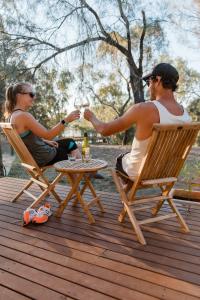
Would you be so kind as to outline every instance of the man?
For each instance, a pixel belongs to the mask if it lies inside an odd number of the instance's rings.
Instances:
[[[133,140],[131,152],[120,155],[117,159],[116,169],[120,171],[120,172],[134,180],[135,176],[137,176],[142,158],[145,156],[149,140],[151,136],[154,123],[168,124],[172,124],[190,122],[191,120],[188,114],[181,105],[177,103],[173,92],[178,88],[177,84],[179,77],[178,71],[171,65],[167,63],[160,63],[154,67],[151,73],[141,78],[145,81],[149,88],[150,96],[151,101],[134,105],[132,105],[124,115],[110,122],[106,123],[99,120],[90,110],[86,110],[84,114],[85,119],[91,122],[95,129],[104,136],[108,136],[127,129],[136,123],[136,130],[134,140]]]

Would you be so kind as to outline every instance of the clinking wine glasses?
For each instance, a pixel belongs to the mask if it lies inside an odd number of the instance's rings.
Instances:
[[[76,109],[80,111],[80,120],[82,117],[82,107],[83,103],[81,99],[79,98],[75,98],[74,103],[75,110]]]
[[[90,103],[88,97],[86,97],[83,101],[82,107],[85,109],[88,109],[90,105]]]
[[[83,100],[79,98],[75,98],[74,103],[75,110],[76,109],[80,111],[80,119],[83,118],[83,114],[85,109],[89,108],[90,104],[89,100],[86,96],[86,99]]]

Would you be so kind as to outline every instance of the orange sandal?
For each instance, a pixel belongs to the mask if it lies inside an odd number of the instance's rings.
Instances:
[[[32,222],[34,223],[41,224],[47,222],[50,215],[51,216],[52,214],[51,209],[51,205],[48,203],[46,203],[43,205],[38,209],[37,214],[33,217]]]
[[[31,221],[32,223],[33,218],[37,215],[37,211],[36,210],[31,208],[28,208],[24,211],[23,216],[23,226],[25,226],[29,224]]]

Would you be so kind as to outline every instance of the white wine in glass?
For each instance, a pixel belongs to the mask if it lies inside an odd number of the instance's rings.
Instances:
[[[75,98],[74,103],[75,110],[76,109],[80,111],[80,119],[84,118],[83,117],[83,109],[82,111],[83,105],[82,100],[78,99],[80,98]]]
[[[84,109],[88,109],[90,105],[89,99],[87,97],[85,101],[84,99],[83,102],[82,106]]]
[[[82,107],[82,102],[79,98],[75,98],[74,103],[75,110],[76,109],[80,111]]]

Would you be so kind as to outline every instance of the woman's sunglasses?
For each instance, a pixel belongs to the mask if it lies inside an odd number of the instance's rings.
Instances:
[[[20,92],[20,94],[27,94],[32,98],[34,98],[36,94],[32,92]]]

